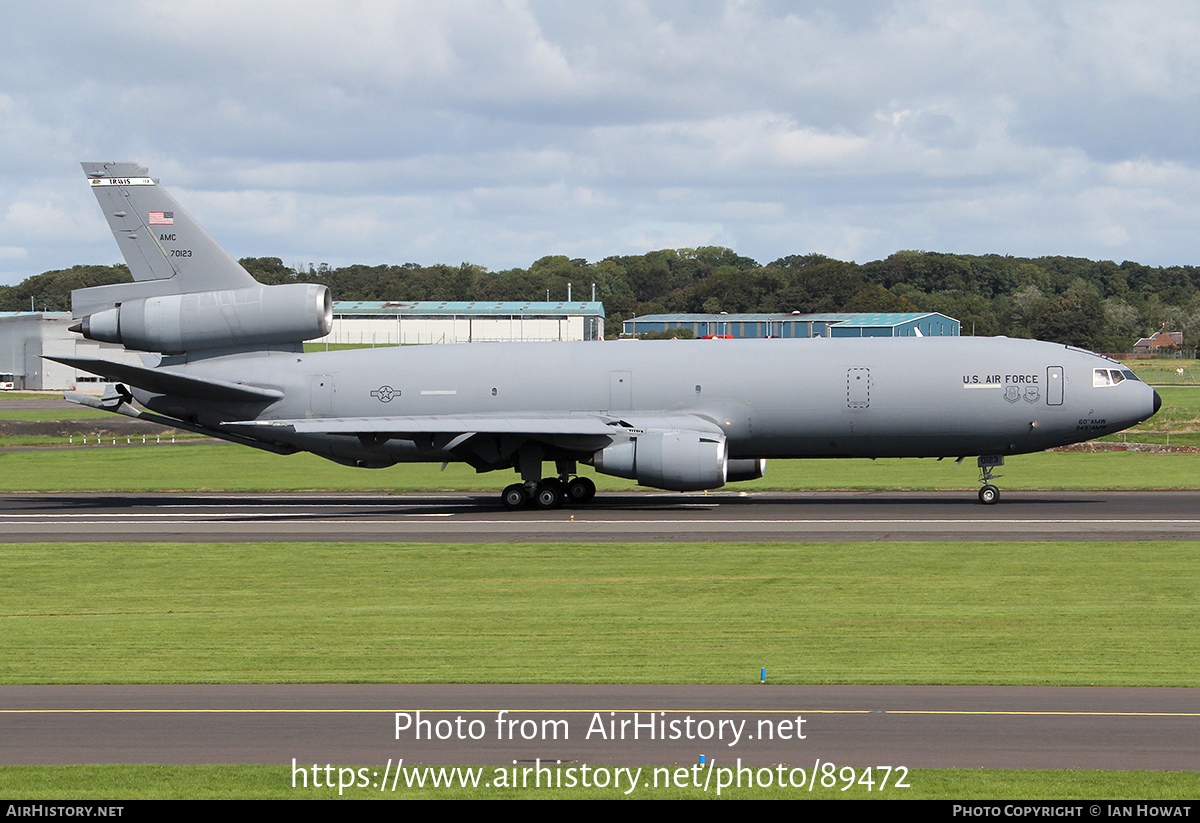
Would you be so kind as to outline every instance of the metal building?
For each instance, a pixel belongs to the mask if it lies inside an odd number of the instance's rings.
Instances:
[[[805,314],[795,312],[790,314],[664,314],[643,316],[624,321],[622,333],[629,335],[681,328],[691,329],[697,337],[717,336],[739,338],[882,337],[931,336],[959,336],[960,322],[941,313],[839,313]]]
[[[44,356],[104,358],[142,366],[141,357],[119,345],[86,340],[67,329],[76,322],[68,312],[0,312],[0,384],[12,384],[13,389],[38,390],[72,390],[83,384],[97,384],[103,382],[102,378],[43,358]]]
[[[436,302],[337,301],[333,305],[333,330],[329,335],[311,342],[332,344],[383,345],[511,341],[586,341],[603,339],[604,310],[601,302]]]

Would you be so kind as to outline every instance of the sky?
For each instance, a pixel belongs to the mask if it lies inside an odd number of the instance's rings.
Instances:
[[[125,2],[117,5],[68,1],[6,5],[0,12],[0,282],[12,283],[46,270],[121,259],[78,164],[82,161],[134,161],[148,168],[233,256],[277,256],[287,264],[473,263],[492,270],[527,266],[546,254],[595,260],[663,248],[722,245],[761,262],[812,252],[864,263],[902,249],[1025,256],[1066,255],[1161,265],[1200,264],[1194,240],[1200,203],[1200,5],[1192,2],[1019,2],[845,0],[800,2],[447,1]]]

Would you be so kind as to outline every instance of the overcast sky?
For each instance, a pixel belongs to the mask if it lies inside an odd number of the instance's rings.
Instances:
[[[903,249],[1022,255],[1058,254],[1159,264],[1200,264],[1196,240],[1200,195],[1200,4],[1192,2],[888,2],[881,0],[794,2],[366,2],[128,1],[120,4],[61,2],[5,4],[0,17],[0,283],[78,263],[116,263],[120,256],[78,165],[82,159],[142,162],[234,256],[278,256],[288,263],[475,263],[497,271],[557,253],[591,260],[667,247],[723,245],[765,263],[784,255],[814,252],[864,262]]]

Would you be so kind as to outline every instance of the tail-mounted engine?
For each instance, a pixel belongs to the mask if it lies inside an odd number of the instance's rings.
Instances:
[[[114,308],[89,315],[71,329],[90,339],[119,344],[129,349],[174,354],[193,350],[290,343],[295,343],[324,336],[332,330],[332,300],[327,286],[314,284],[287,284],[271,286],[257,285],[251,287],[140,298],[122,302]]]

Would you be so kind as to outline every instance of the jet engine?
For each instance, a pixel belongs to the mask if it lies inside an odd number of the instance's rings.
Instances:
[[[141,298],[120,303],[114,308],[89,315],[71,329],[81,333],[85,338],[124,345],[128,349],[166,353],[178,353],[200,349],[228,348],[249,345],[295,343],[320,337],[329,333],[332,327],[332,300],[327,286],[312,284],[285,284]]]
[[[676,491],[692,491],[719,488],[725,484],[728,459],[726,437],[721,434],[692,431],[643,432],[611,445],[593,455],[590,462],[598,472],[636,480],[641,485]]]
[[[727,473],[726,478],[727,482],[738,482],[759,479],[765,476],[766,458],[750,458],[748,459],[732,459],[727,461]]]

